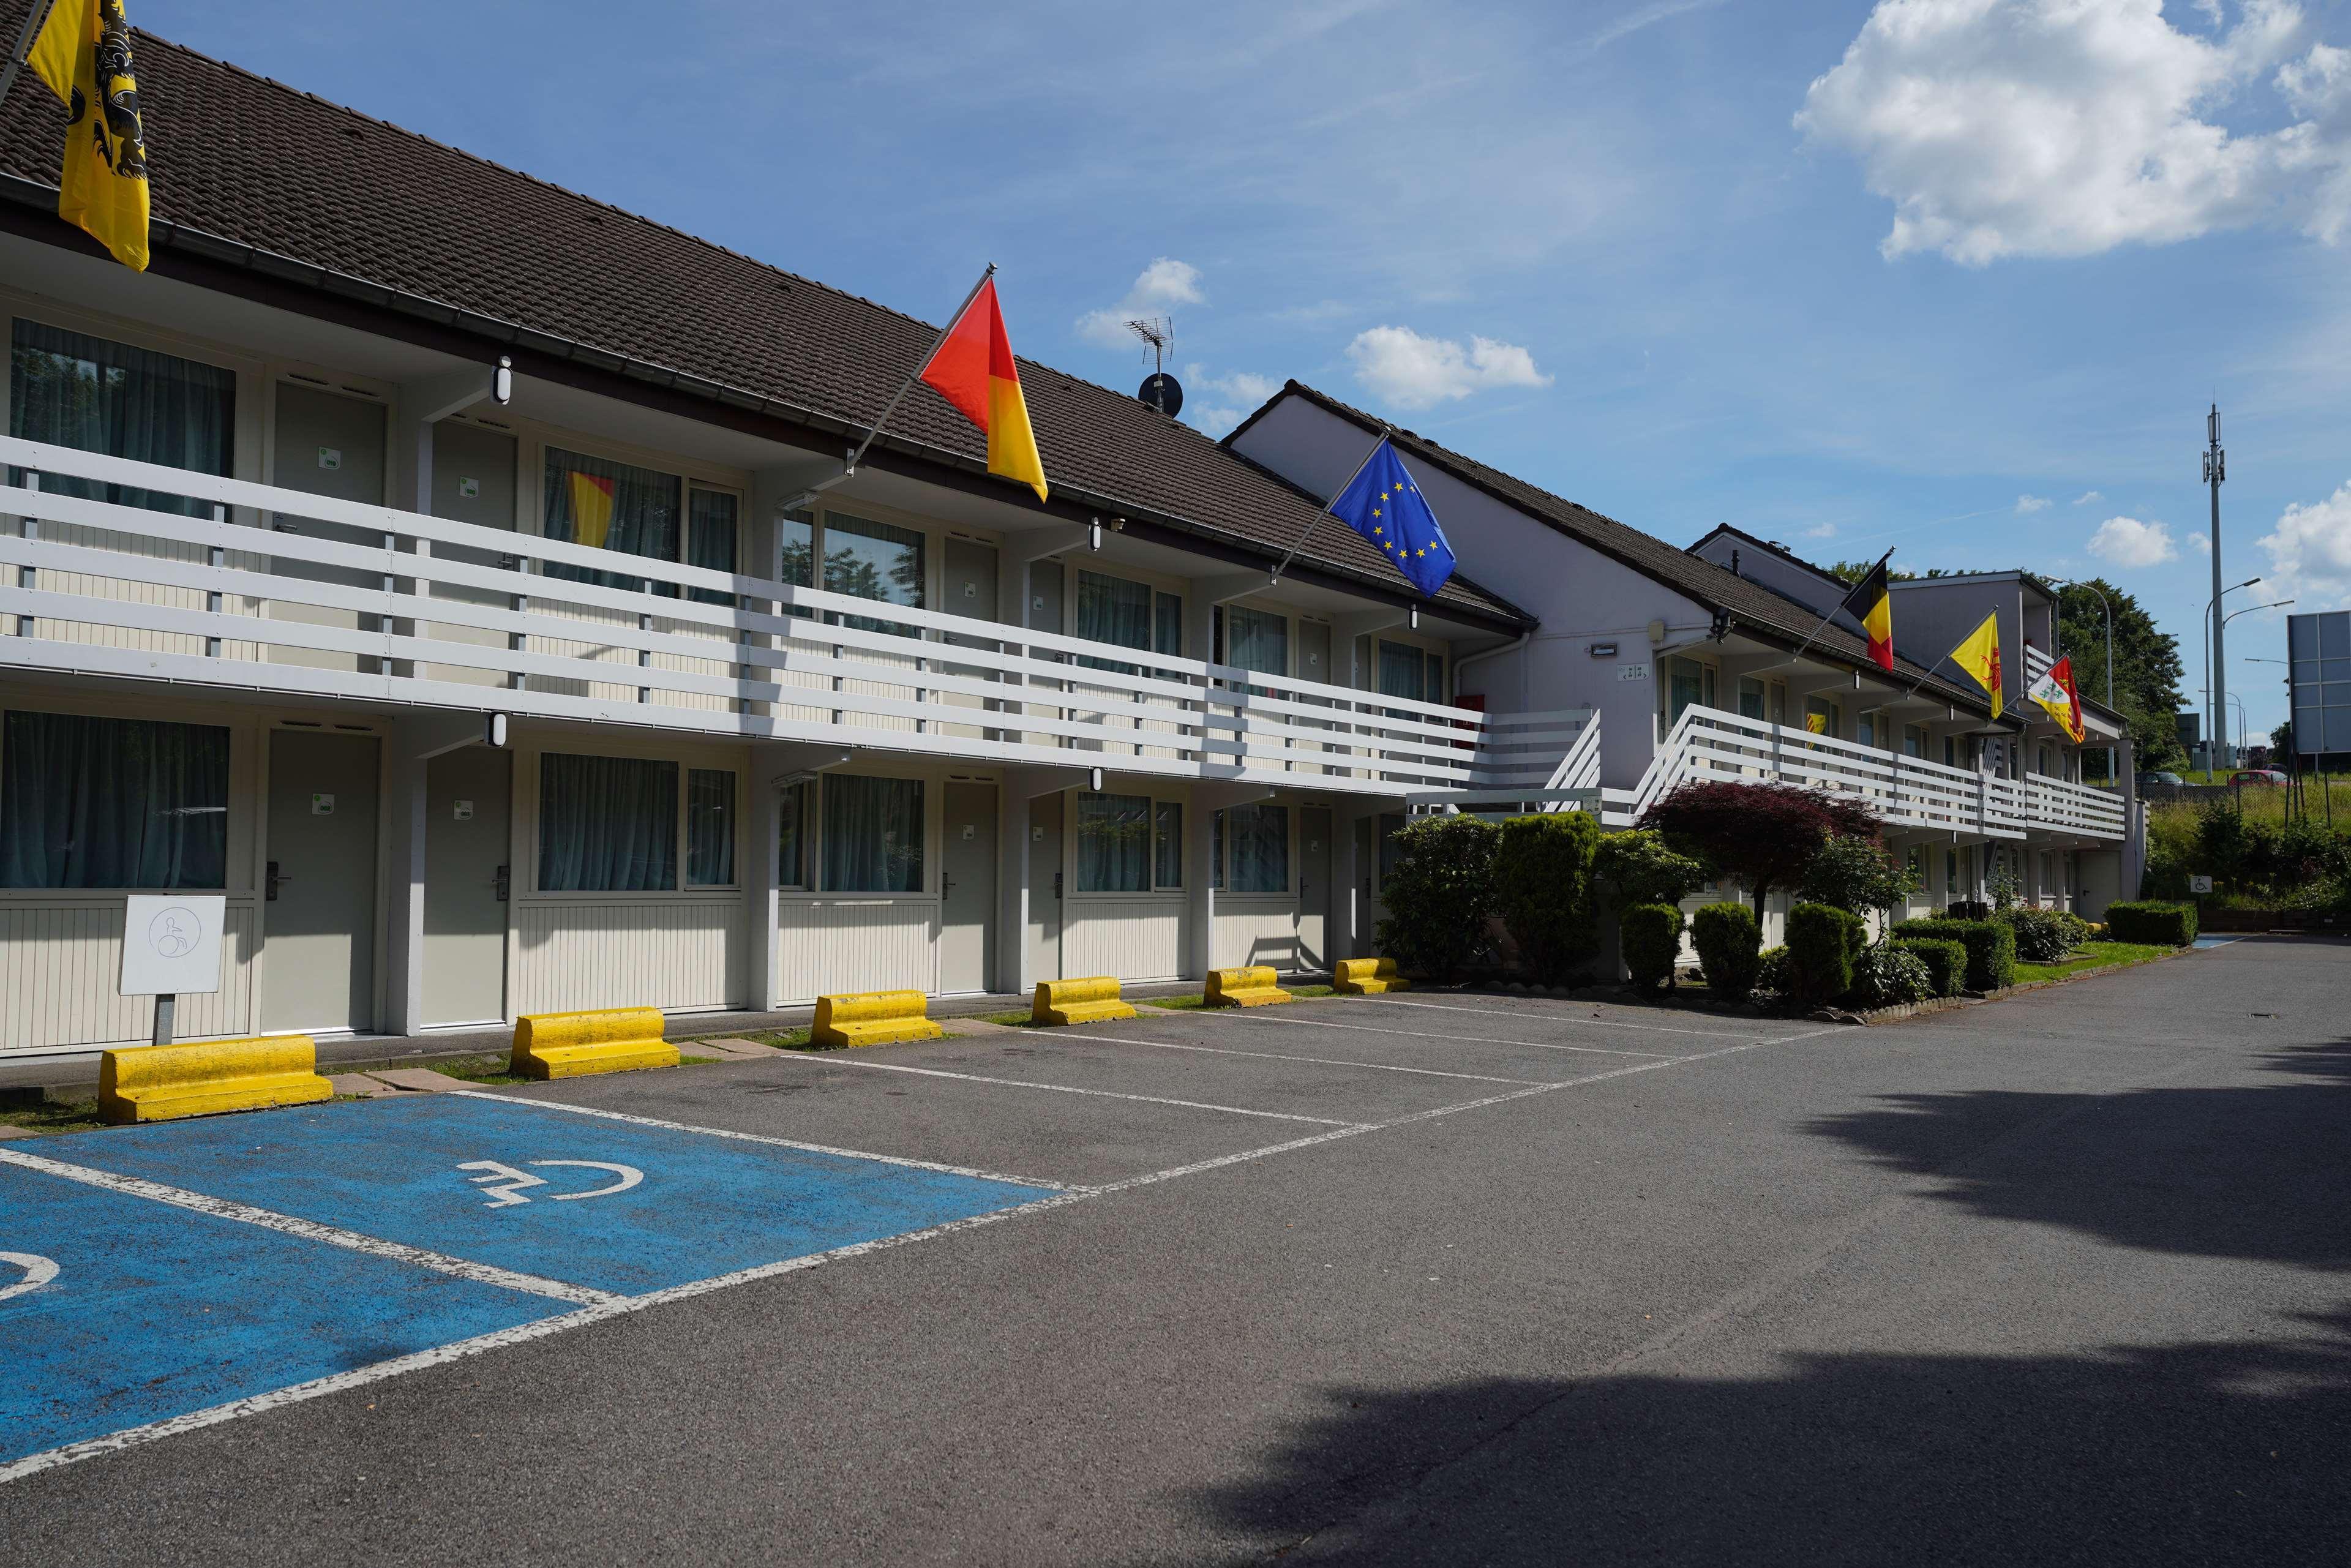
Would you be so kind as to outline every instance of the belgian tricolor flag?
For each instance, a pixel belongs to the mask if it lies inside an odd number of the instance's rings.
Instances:
[[[1843,600],[1839,608],[1853,614],[1860,621],[1867,638],[1869,656],[1880,668],[1890,673],[1895,665],[1888,570],[1891,549]]]

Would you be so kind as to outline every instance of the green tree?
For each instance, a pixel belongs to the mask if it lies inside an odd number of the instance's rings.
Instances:
[[[2184,673],[2177,639],[2162,631],[2133,595],[2102,578],[2082,584],[2070,584],[2060,591],[2060,637],[2063,651],[2071,657],[2078,689],[2085,699],[2105,703],[2107,661],[2105,616],[2097,596],[2101,591],[2113,611],[2114,704],[2129,727],[2139,769],[2176,768],[2187,761],[2177,737],[2177,716],[2184,701],[2178,687]],[[2093,768],[2103,766],[2103,754],[2089,754]]]

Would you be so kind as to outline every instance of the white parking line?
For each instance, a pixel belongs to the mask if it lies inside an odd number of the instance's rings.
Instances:
[[[1341,1127],[1357,1125],[1343,1120],[1050,1083],[1005,1079],[827,1055],[798,1057],[815,1065],[840,1065],[1040,1091],[1091,1096]]]
[[[1643,1061],[1369,1124],[1338,1124],[1331,1130],[1262,1148],[1223,1155],[1095,1186],[1063,1190],[1036,1202],[668,1288],[635,1297],[606,1298],[580,1310],[55,1448],[0,1465],[0,1485],[47,1469],[512,1345],[549,1336],[654,1306],[1003,1221],[1014,1218],[1379,1131],[1625,1076],[1704,1061],[1840,1030],[1834,1026],[1780,1038],[1751,1040],[1697,1054]],[[50,1164],[35,1156],[12,1155],[16,1163]]]
[[[1668,1053],[1643,1051],[1609,1048],[1600,1048],[1485,1037],[1437,1034],[1423,1030],[1395,1030],[1289,1016],[1272,1017],[1243,1011],[1236,1016],[1253,1021],[1279,1024],[1290,1023],[1403,1036],[1416,1039],[1500,1044],[1531,1049],[1674,1060]]]
[[[1361,1005],[1378,1006],[1415,1007],[1528,1019],[1601,1024],[1604,1027],[1725,1040],[1747,1040],[1754,1037],[1717,1030],[1692,1030],[1634,1022],[1599,1017],[1572,1017],[1566,1014],[1531,1013],[1516,1009],[1472,1007],[1462,1005],[1409,1001],[1392,997],[1347,998]]]
[[[577,1303],[597,1304],[622,1299],[613,1293],[538,1277],[388,1240],[193,1191],[8,1149],[0,1149],[0,1162],[78,1183],[410,1264],[474,1281]]]
[[[594,1107],[478,1091],[454,1091],[459,1096],[500,1103],[578,1114],[726,1139],[757,1143],[829,1155],[888,1164],[991,1181],[1061,1191],[1067,1185],[1030,1176],[1019,1176],[904,1157],[820,1145],[726,1129],[700,1126]]]
[[[1253,1051],[1153,1040],[1129,1036],[1101,1036],[1070,1033],[1057,1038],[1129,1045],[1139,1045],[1157,1049],[1217,1054],[1322,1065],[1329,1065],[1477,1082],[1529,1085],[1552,1082],[1510,1078],[1338,1059],[1326,1059],[1282,1053]]]

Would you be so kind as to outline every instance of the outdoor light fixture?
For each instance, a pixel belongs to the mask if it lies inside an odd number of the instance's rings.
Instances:
[[[494,400],[500,407],[510,403],[513,389],[513,375],[510,357],[501,355],[494,371],[492,390]]]
[[[1419,628],[1419,609],[1415,605],[1408,608],[1407,624],[1408,630],[1416,632]]]
[[[1089,549],[1098,552],[1102,547],[1102,526],[1100,517],[1091,519],[1088,531]]]

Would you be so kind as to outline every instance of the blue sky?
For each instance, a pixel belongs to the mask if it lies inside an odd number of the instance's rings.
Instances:
[[[1293,375],[1679,544],[1726,520],[1823,559],[1898,547],[1896,564],[2108,574],[2149,603],[2197,667],[2210,579],[2198,462],[2207,402],[2220,399],[2230,458],[2222,542],[2229,580],[2268,580],[2231,606],[2294,594],[2304,610],[2351,601],[2351,0],[1561,0],[1535,5],[1279,4],[898,5],[699,0],[663,7],[408,0],[397,6],[131,0],[133,22],[238,64],[891,306],[937,319],[993,259],[1015,342],[1024,354],[1123,389],[1147,368],[1116,325],[1126,314],[1172,315],[1190,418],[1217,433]],[[2283,716],[2282,628],[2268,613],[2231,626],[2230,685],[2260,731]]]

